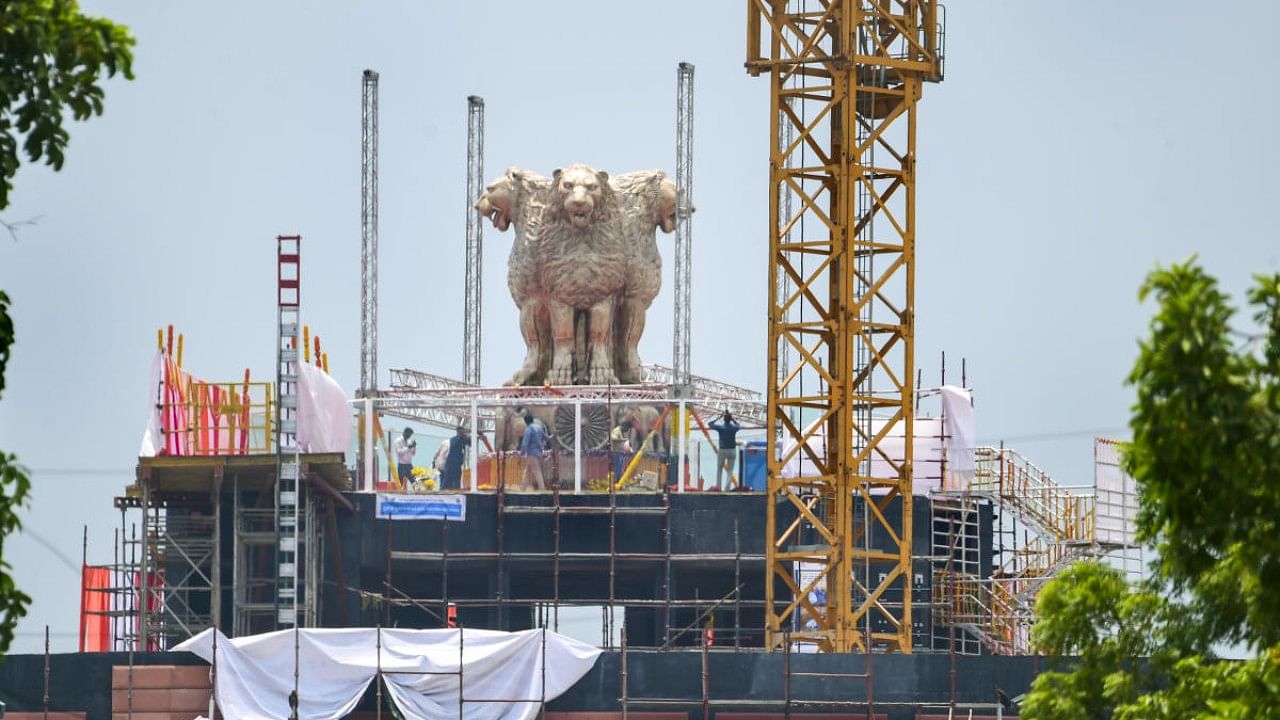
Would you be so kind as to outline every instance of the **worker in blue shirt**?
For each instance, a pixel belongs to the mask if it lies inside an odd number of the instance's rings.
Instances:
[[[736,422],[730,412],[726,410],[718,421],[712,421],[708,426],[719,434],[717,461],[716,490],[728,489],[722,485],[722,475],[727,471],[731,484],[733,480],[733,471],[737,455],[737,447],[736,436],[741,426]]]
[[[524,467],[522,489],[527,490],[546,490],[545,484],[543,479],[542,464],[543,453],[547,445],[548,436],[542,424],[535,419],[531,413],[527,413],[524,417],[526,427],[521,440],[520,453],[524,458]]]

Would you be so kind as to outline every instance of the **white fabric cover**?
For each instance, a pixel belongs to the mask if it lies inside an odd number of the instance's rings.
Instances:
[[[456,674],[421,674],[425,672],[458,673],[460,638],[462,646],[463,695],[466,717],[484,720],[529,720],[537,715],[543,697],[548,702],[568,690],[592,668],[601,650],[550,631],[534,630],[515,632],[447,629],[427,630],[359,628],[355,629],[304,629],[299,631],[299,717],[308,720],[342,718],[351,712],[380,667],[390,697],[407,719],[458,717],[459,679]],[[218,632],[215,691],[222,716],[239,720],[273,720],[290,716],[288,698],[294,683],[294,630],[230,639]],[[212,663],[214,655],[214,630],[207,630],[173,648],[190,652]],[[472,700],[505,700],[526,699],[530,702],[477,702]],[[545,680],[543,660],[545,631]]]
[[[302,363],[299,367],[299,410],[297,438],[302,451],[307,453],[346,452],[350,446],[352,431],[352,418],[345,392],[332,377],[310,364]]]
[[[924,495],[940,486],[940,472],[943,443],[941,422],[935,418],[916,417],[914,421],[912,491],[914,495]],[[879,450],[871,455],[870,471],[873,478],[895,479],[905,457],[905,423],[899,421],[889,428],[878,444]],[[782,478],[816,474],[816,468],[806,452],[801,450],[790,456],[780,471]],[[826,453],[825,425],[811,423],[805,430],[812,433],[806,444],[820,456]],[[873,417],[871,431],[875,437],[884,429],[887,420]],[[794,439],[788,437],[783,445],[782,456],[787,457],[798,446]],[[885,494],[885,489],[877,487],[872,489],[872,494]]]
[[[139,457],[156,457],[166,445],[161,430],[161,420],[158,396],[161,379],[162,353],[158,347],[153,356],[149,377],[149,382],[146,388],[147,410],[146,424],[139,452]]]
[[[946,486],[951,489],[966,489],[973,479],[976,466],[976,421],[970,390],[945,384],[940,388],[947,441],[946,449],[947,467]]]

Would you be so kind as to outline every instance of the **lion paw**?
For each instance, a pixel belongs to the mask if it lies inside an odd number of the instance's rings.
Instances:
[[[616,369],[621,384],[637,384],[641,382],[643,378],[643,374],[642,369],[638,366],[625,365]]]
[[[589,384],[596,385],[611,385],[618,384],[618,379],[612,369],[607,367],[595,367],[590,370]]]
[[[642,382],[643,378],[643,371],[641,361],[638,353],[631,351],[625,353],[620,362],[615,365],[615,369],[620,382],[624,384],[636,384]]]
[[[553,367],[548,372],[546,378],[546,382],[551,385],[572,385],[572,372],[570,367]]]

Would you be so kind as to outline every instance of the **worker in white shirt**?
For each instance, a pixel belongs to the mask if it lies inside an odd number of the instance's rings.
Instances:
[[[397,476],[401,482],[407,483],[412,477],[413,458],[416,452],[416,440],[412,439],[413,433],[412,428],[405,428],[401,436],[394,441],[393,447],[397,460]]]

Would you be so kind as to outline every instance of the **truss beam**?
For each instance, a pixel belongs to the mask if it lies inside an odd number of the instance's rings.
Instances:
[[[362,80],[362,147],[361,278],[361,379],[360,390],[362,396],[375,392],[377,387],[378,245],[378,72],[365,69]]]
[[[691,347],[691,234],[693,178],[692,169],[693,149],[694,65],[682,61],[677,68],[677,126],[676,183],[678,192],[674,282],[673,385],[679,393],[691,383],[690,359]]]

